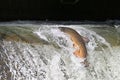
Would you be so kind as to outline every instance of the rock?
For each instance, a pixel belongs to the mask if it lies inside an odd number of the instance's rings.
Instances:
[[[42,44],[50,44],[48,42],[44,40],[39,38],[36,34],[34,34],[32,29],[29,27],[23,27],[19,26],[21,27],[15,26],[17,27],[13,26],[1,26],[0,29],[0,38],[1,40],[12,41],[16,41],[21,42],[19,41],[27,43]]]

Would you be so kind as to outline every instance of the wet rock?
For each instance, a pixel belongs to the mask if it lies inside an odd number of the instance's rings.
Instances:
[[[9,26],[1,26],[0,29],[0,39],[2,40],[11,41],[15,41],[28,43],[43,44],[48,44],[48,42],[39,38],[36,34],[34,34],[32,29],[29,27],[21,27],[15,26],[17,27]]]

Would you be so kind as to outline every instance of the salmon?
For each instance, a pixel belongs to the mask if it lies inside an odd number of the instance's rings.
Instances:
[[[74,48],[75,46],[76,51],[74,53],[75,56],[80,58],[84,58],[84,60],[87,56],[87,50],[85,45],[85,41],[88,42],[89,40],[88,39],[81,36],[78,32],[71,28],[65,27],[59,27],[60,30],[65,33],[69,35],[73,43]]]

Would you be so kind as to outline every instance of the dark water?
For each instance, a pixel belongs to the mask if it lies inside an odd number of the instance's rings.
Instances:
[[[0,23],[0,80],[119,80],[120,78],[119,74],[120,72],[120,64],[119,59],[120,61],[120,29],[119,25],[97,24],[86,24],[72,25],[56,24],[52,23],[50,24],[44,23],[26,22],[22,21],[24,22],[18,22]],[[74,50],[72,42],[67,35],[59,31],[60,30],[56,27],[61,27],[59,26],[70,27],[74,29],[83,36],[87,37],[90,40],[88,44],[86,44],[88,55],[87,59],[90,64],[89,67],[84,67],[81,63],[80,65],[80,60],[76,58],[73,54]]]

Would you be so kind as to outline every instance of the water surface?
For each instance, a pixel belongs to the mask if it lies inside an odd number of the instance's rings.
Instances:
[[[0,23],[0,80],[120,80],[120,75],[119,77],[120,69],[120,61],[119,63],[120,57],[120,29],[119,25],[97,24],[73,24],[75,25],[68,24],[68,25],[53,23],[50,24],[37,22],[26,22],[22,21],[24,22],[16,22]],[[69,27],[74,29],[80,34],[85,37],[87,37],[90,41],[86,45],[88,53],[87,59],[89,63],[89,67],[84,67],[84,65],[80,64],[80,59],[76,58],[73,54],[74,50],[72,41],[70,40],[69,36],[61,32],[58,28],[58,27]]]

